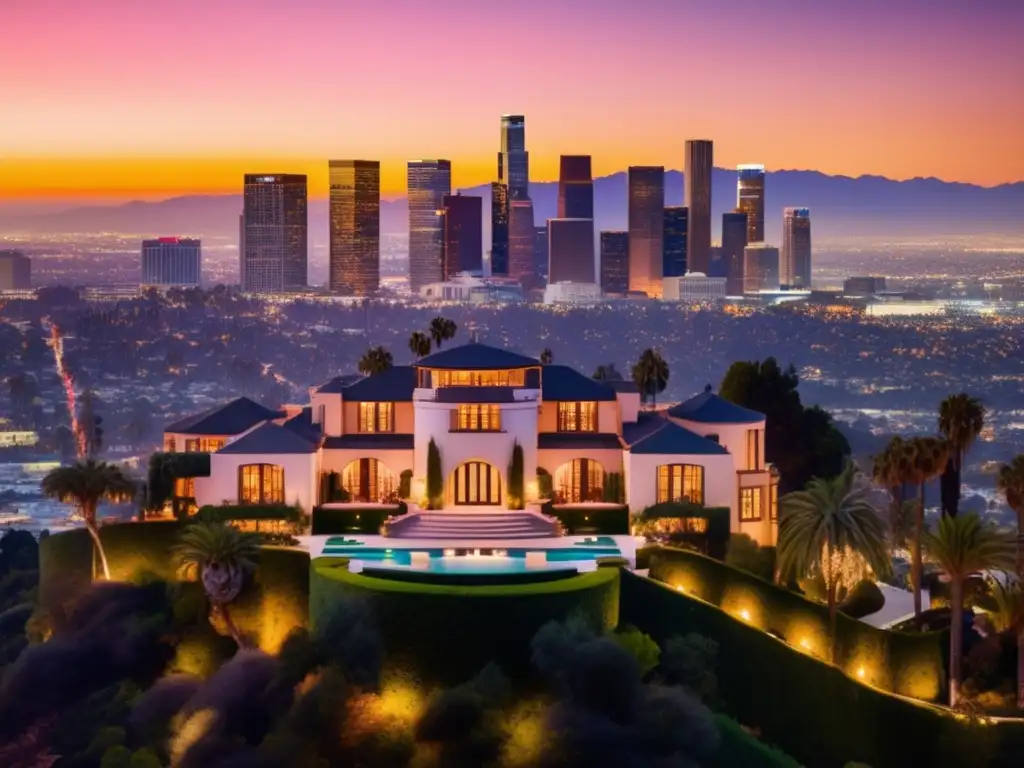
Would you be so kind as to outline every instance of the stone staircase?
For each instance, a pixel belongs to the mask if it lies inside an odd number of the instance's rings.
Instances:
[[[430,511],[412,512],[389,523],[389,537],[413,539],[481,540],[528,539],[552,537],[559,535],[558,523],[536,513],[523,511],[511,511],[480,508],[468,508],[464,511]]]

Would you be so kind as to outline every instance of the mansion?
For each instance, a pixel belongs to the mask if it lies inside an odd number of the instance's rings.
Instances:
[[[639,391],[631,381],[597,381],[563,365],[543,365],[536,359],[476,342],[437,351],[411,366],[395,366],[372,376],[341,376],[310,390],[308,405],[272,410],[245,398],[171,424],[164,432],[164,450],[211,452],[210,477],[196,477],[191,492],[198,505],[283,503],[299,505],[307,514],[324,501],[322,477],[335,476],[348,502],[363,505],[408,499],[410,512],[425,505],[429,456],[440,463],[444,511],[482,513],[507,510],[513,453],[521,455],[524,501],[528,512],[549,498],[556,504],[625,503],[634,514],[660,502],[681,500],[731,510],[731,531],[746,533],[761,544],[774,544],[777,528],[777,475],[764,460],[765,416],[721,399],[709,388],[689,400],[658,411],[642,410]]]

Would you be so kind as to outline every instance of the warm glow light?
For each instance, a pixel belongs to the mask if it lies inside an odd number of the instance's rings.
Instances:
[[[444,552],[444,556],[447,557],[454,557],[456,553],[457,552],[453,549],[445,549]]]
[[[805,638],[800,641],[800,646],[806,650],[810,651],[812,649],[812,645],[810,641],[806,638]]]
[[[678,585],[676,588],[678,592],[683,593],[687,592],[686,591],[685,587],[682,585]]]
[[[750,611],[746,609],[742,609],[739,614],[741,618],[745,621],[749,622],[751,619]]]
[[[865,668],[861,665],[857,670],[857,677],[861,679],[864,679],[866,674]]]

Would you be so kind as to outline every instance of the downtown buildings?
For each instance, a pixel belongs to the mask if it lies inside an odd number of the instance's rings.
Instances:
[[[747,215],[747,243],[753,243],[764,242],[765,238],[764,221],[765,217],[765,170],[763,165],[746,164],[737,166],[737,210]]]
[[[353,160],[334,160],[329,162],[329,179],[330,195],[329,206],[330,252],[328,288],[332,292],[361,296],[375,294],[380,284],[380,165],[379,161]]]
[[[443,241],[442,271],[444,279],[448,280],[459,273],[483,273],[482,232],[482,198],[459,194],[453,195],[445,195],[440,214],[442,219]]]
[[[31,288],[31,259],[19,251],[8,250],[0,252],[0,290],[6,291],[15,290],[27,290]]]
[[[783,228],[783,242],[780,269],[780,281],[783,288],[792,289],[809,290],[811,286],[812,258],[810,209],[802,207],[788,207],[784,209]]]
[[[447,159],[409,161],[407,172],[409,232],[409,265],[410,287],[414,295],[425,285],[444,281],[444,224],[442,214],[445,196],[451,195],[451,163]]]
[[[660,296],[664,255],[664,227],[665,211],[664,166],[638,167],[632,166],[628,172],[629,287],[630,292],[641,292],[652,297]]]
[[[688,208],[687,263],[689,271],[708,274],[710,270],[711,248],[711,216],[713,160],[713,142],[709,140],[686,140],[685,147],[684,205]]]
[[[727,295],[736,296],[744,294],[744,250],[748,244],[747,235],[747,216],[744,212],[735,211],[722,214],[722,232],[720,252],[721,259],[724,265],[723,274],[727,279]]]
[[[525,247],[526,227],[533,227],[533,208],[522,204],[529,202],[529,157],[525,142],[525,116],[505,114],[501,119],[500,150],[498,154],[497,180],[491,184],[491,241],[490,264],[491,274],[496,276],[507,275],[520,279],[525,285],[533,281],[533,263],[532,252],[527,266]],[[512,253],[512,240],[514,236],[519,250],[516,254]],[[516,208],[516,222],[512,221],[514,203],[520,203]],[[516,232],[512,232],[513,224]]]
[[[140,284],[143,288],[150,287],[200,287],[202,283],[201,258],[201,241],[197,239],[189,239],[174,237],[164,237],[156,239],[144,240],[141,247],[141,273]]]
[[[308,201],[306,176],[295,174],[246,174],[244,181],[244,200],[240,228],[240,274],[242,291],[252,293],[278,293],[305,289],[307,284]]]

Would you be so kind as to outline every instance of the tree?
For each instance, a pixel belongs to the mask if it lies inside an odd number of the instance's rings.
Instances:
[[[842,474],[832,479],[813,478],[804,490],[790,493],[781,498],[777,558],[778,568],[783,578],[801,578],[811,575],[820,575],[824,581],[830,622],[830,656],[835,659],[837,638],[836,625],[840,588],[853,586],[863,575],[864,564],[880,578],[886,578],[892,570],[886,547],[884,526],[880,517],[868,498],[869,487],[854,463],[848,460]]]
[[[428,500],[428,508],[434,510],[443,508],[443,480],[440,451],[432,437],[428,445],[426,489]]]
[[[914,608],[915,616],[919,616],[922,610],[921,597],[921,588],[923,573],[921,549],[925,526],[924,514],[925,502],[925,484],[941,474],[949,458],[949,447],[945,440],[935,437],[915,437],[904,443],[904,454],[900,460],[901,466],[906,467],[908,482],[918,487],[917,509],[912,544],[912,563],[911,574],[914,596]]]
[[[539,359],[542,365],[549,365],[553,363],[553,353],[549,348],[545,348],[541,353]]]
[[[906,461],[910,454],[905,441],[899,436],[893,436],[882,453],[874,457],[872,475],[875,482],[889,491],[892,501],[890,508],[890,544],[894,549],[905,547],[911,536],[909,521],[905,519],[906,508],[906,486],[909,473],[909,466]]]
[[[97,397],[92,390],[88,390],[82,396],[79,414],[79,427],[84,433],[85,456],[92,458],[98,455],[103,450],[103,439],[104,433],[102,417],[96,413],[99,402]]]
[[[942,510],[945,515],[956,516],[961,495],[963,465],[966,455],[982,431],[986,410],[979,400],[965,393],[961,393],[947,398],[940,403],[938,425],[940,431],[950,446],[950,455],[943,478],[942,491]]]
[[[514,443],[508,471],[508,503],[510,509],[519,510],[524,509],[524,457],[522,447],[517,439]]]
[[[99,534],[97,519],[98,506],[102,501],[123,502],[133,499],[136,491],[135,484],[115,465],[90,458],[76,462],[73,466],[55,468],[43,478],[41,488],[44,495],[74,505],[79,511],[92,538],[101,562],[104,578],[110,580],[109,566]]]
[[[990,570],[999,570],[1011,568],[1014,561],[1012,538],[982,523],[977,514],[959,516],[942,516],[935,531],[924,533],[923,544],[929,556],[949,582],[951,609],[949,686],[949,702],[951,707],[958,705],[963,649],[963,584],[968,578]]]
[[[457,331],[457,326],[454,321],[438,316],[431,321],[429,328],[429,334],[433,341],[436,348],[440,350],[444,342],[453,339]]]
[[[651,397],[655,406],[657,394],[664,391],[667,386],[670,374],[668,365],[659,352],[648,347],[641,355],[638,361],[632,369],[633,379],[640,390],[641,397],[646,403],[647,397]]]
[[[358,366],[359,371],[365,375],[375,375],[383,372],[389,369],[393,366],[393,358],[390,352],[382,346],[377,346],[368,350],[361,359]]]
[[[431,346],[431,338],[426,334],[417,331],[411,334],[408,345],[410,350],[416,359],[419,360],[430,354]]]
[[[997,487],[1005,497],[1008,505],[1017,516],[1016,569],[1018,581],[1024,582],[1024,454],[1016,456],[1009,464],[1001,466],[997,478]],[[1018,657],[1018,691],[1017,702],[1018,708],[1024,708],[1024,625],[1017,631]]]
[[[592,376],[593,379],[600,381],[623,381],[622,374],[616,368],[614,363],[599,365]]]
[[[246,576],[255,569],[255,559],[259,553],[260,535],[244,532],[223,523],[200,522],[190,525],[182,532],[179,542],[174,551],[180,562],[186,569],[195,570],[211,604],[223,619],[233,639],[242,647],[244,642],[230,615],[228,605],[237,598],[244,584]]]

